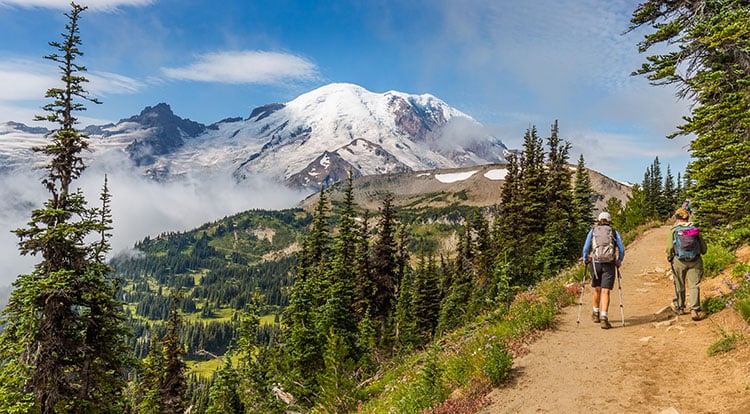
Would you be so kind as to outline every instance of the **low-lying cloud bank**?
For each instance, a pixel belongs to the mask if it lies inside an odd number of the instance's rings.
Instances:
[[[111,155],[105,160],[100,160],[92,165],[74,185],[82,189],[90,206],[97,206],[106,173],[112,198],[111,208],[114,222],[111,241],[113,255],[132,251],[133,244],[147,236],[153,236],[166,232],[175,232],[189,230],[211,221],[249,209],[266,209],[273,210],[293,207],[308,194],[290,189],[265,177],[256,176],[238,184],[228,173],[207,171],[192,174],[167,182],[157,182],[145,177],[135,170],[124,156]],[[0,276],[0,285],[9,285],[20,274],[29,273],[41,258],[19,256],[18,240],[12,230],[25,226],[30,218],[32,209],[40,208],[49,195],[40,182],[46,171],[29,169],[0,175],[0,261],[4,264]]]

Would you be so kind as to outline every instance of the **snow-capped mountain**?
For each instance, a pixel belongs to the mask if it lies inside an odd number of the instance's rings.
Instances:
[[[469,166],[504,162],[507,149],[501,140],[486,133],[481,124],[432,95],[411,95],[399,92],[374,93],[356,85],[337,83],[327,85],[302,95],[290,102],[270,104],[254,109],[248,117],[226,119],[209,126],[177,117],[165,103],[144,109],[140,114],[109,125],[91,126],[84,129],[90,136],[91,162],[109,158],[102,155],[112,151],[124,154],[145,174],[159,180],[170,180],[199,171],[230,175],[239,181],[255,176],[269,176],[294,187],[317,189],[345,178],[351,168],[355,176]],[[0,124],[0,160],[4,169],[29,162],[33,154],[30,147],[43,144],[46,130],[15,123]]]

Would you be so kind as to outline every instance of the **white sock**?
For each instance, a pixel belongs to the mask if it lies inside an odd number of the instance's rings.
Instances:
[[[599,313],[600,309],[596,307],[594,307],[593,310],[595,313]]]
[[[607,317],[607,312],[603,311],[601,313],[602,318],[603,317]]]

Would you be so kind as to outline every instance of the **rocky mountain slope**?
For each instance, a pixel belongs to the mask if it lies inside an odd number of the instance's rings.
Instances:
[[[355,201],[361,208],[376,211],[381,205],[382,197],[386,192],[394,195],[394,206],[413,209],[428,208],[445,208],[455,204],[474,207],[490,207],[500,203],[501,192],[506,172],[505,164],[488,164],[470,167],[397,173],[359,177],[354,180],[354,193]],[[595,209],[603,210],[609,198],[615,197],[625,204],[631,192],[631,187],[610,178],[603,174],[593,170],[588,170],[592,188],[596,196]],[[343,183],[331,187],[330,196],[334,202],[343,199]],[[301,206],[311,211],[317,199],[316,193],[303,201]],[[571,165],[571,170],[575,171],[576,167]]]
[[[84,129],[90,138],[92,164],[113,159],[108,154],[121,154],[139,172],[157,180],[171,180],[206,172],[233,177],[238,181],[260,176],[269,177],[292,187],[316,190],[345,178],[350,169],[358,176],[469,166],[504,162],[507,149],[500,139],[486,133],[483,126],[470,117],[431,95],[412,95],[394,91],[374,93],[356,85],[335,83],[308,92],[289,102],[269,104],[255,109],[245,118],[228,118],[208,126],[178,117],[165,102],[146,108],[138,115],[125,118],[114,124],[90,126]],[[0,159],[4,170],[28,164],[32,157],[31,146],[43,144],[47,130],[13,122],[0,125]]]

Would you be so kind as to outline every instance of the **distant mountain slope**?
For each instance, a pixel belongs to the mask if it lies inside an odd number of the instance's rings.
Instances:
[[[166,103],[146,108],[138,115],[125,118],[114,124],[85,127],[85,131],[90,137],[92,163],[111,161],[104,153],[110,152],[125,155],[139,172],[159,181],[205,173],[231,176],[239,181],[258,176],[268,177],[293,187],[315,190],[345,178],[350,169],[358,176],[458,167],[504,162],[507,149],[500,139],[485,133],[483,126],[470,117],[431,95],[412,95],[399,92],[373,93],[353,84],[333,83],[306,93],[287,103],[273,103],[254,109],[247,118],[228,118],[208,126],[175,115]],[[6,170],[32,161],[30,147],[42,143],[47,130],[12,122],[0,125],[0,157]]]
[[[377,175],[355,178],[355,200],[360,207],[373,211],[379,208],[383,193],[394,194],[394,205],[398,207],[415,208],[441,208],[458,204],[476,207],[488,207],[499,204],[506,171],[505,164],[489,164],[469,167]],[[596,195],[595,209],[603,210],[609,198],[615,197],[625,204],[632,188],[610,178],[596,171],[588,169],[593,191]],[[343,197],[343,185],[332,186],[330,196],[333,201],[340,201]],[[317,194],[313,194],[301,203],[302,207],[311,211],[317,199]],[[575,166],[571,165],[571,170],[575,170]]]

